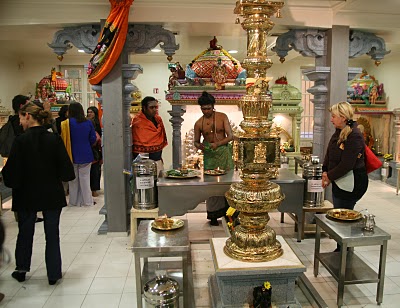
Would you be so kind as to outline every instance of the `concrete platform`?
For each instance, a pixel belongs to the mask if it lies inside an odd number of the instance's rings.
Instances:
[[[270,281],[272,288],[272,300],[275,306],[280,307],[301,307],[295,297],[295,282],[298,276],[305,272],[306,268],[286,242],[282,236],[276,236],[282,246],[284,253],[281,257],[275,260],[267,262],[244,262],[235,260],[226,255],[223,251],[227,238],[215,238],[211,239],[211,248],[216,274],[209,277],[209,289],[212,307],[217,308],[224,307],[245,307],[253,302],[253,291],[254,287],[263,285],[264,281]]]

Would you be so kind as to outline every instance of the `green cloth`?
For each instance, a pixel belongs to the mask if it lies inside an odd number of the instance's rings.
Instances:
[[[233,157],[233,149],[232,144],[228,143],[228,144],[217,147],[217,149],[213,150],[210,147],[210,143],[204,142],[205,147],[204,152],[204,170],[210,170],[218,168],[225,170],[231,170],[234,168]]]

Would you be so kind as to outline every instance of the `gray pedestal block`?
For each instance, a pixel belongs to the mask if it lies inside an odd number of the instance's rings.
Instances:
[[[274,304],[279,307],[301,307],[295,297],[295,284],[296,280],[306,269],[282,237],[278,237],[284,251],[284,255],[276,260],[268,262],[254,263],[242,262],[231,259],[227,256],[221,254],[224,245],[219,240],[213,239],[212,248],[216,273],[209,278],[209,289],[212,306],[213,308],[228,307],[242,307],[253,302],[253,287],[262,286],[266,280],[271,283],[272,289],[272,300]]]

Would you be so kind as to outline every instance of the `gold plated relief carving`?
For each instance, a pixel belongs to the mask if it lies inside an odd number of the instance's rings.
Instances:
[[[258,144],[257,144],[255,148],[255,152],[254,163],[266,163],[267,160],[266,159],[265,153],[267,152],[266,149],[266,144],[260,143]]]

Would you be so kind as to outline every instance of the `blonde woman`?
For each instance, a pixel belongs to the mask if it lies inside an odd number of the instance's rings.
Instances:
[[[353,110],[351,105],[346,102],[340,102],[330,107],[331,117],[331,122],[336,129],[329,142],[323,165],[322,185],[325,187],[332,183],[333,204],[335,208],[340,208],[353,209],[356,203],[365,193],[368,187],[368,178],[365,166],[364,159],[365,142],[362,132],[357,128],[357,124],[353,119]]]

